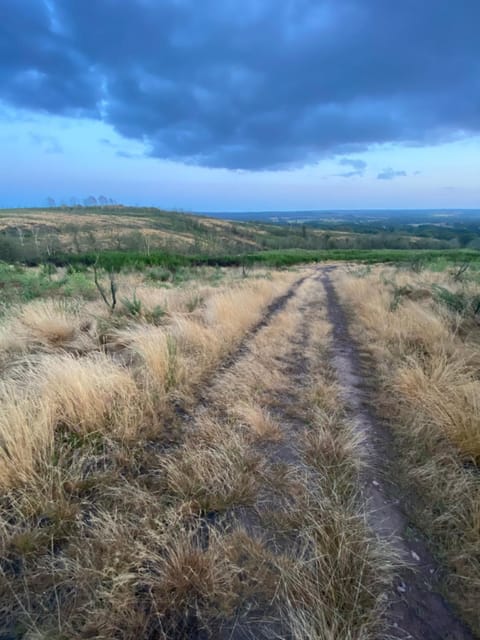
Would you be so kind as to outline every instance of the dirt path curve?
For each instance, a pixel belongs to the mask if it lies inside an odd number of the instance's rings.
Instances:
[[[392,628],[391,634],[394,638],[420,640],[473,640],[474,636],[456,616],[451,607],[437,591],[436,578],[441,571],[420,535],[412,534],[412,527],[402,507],[402,499],[395,490],[395,481],[389,475],[389,459],[392,455],[391,440],[387,429],[375,416],[370,408],[372,399],[367,382],[367,373],[361,359],[361,354],[349,332],[347,316],[339,302],[330,274],[334,267],[324,267],[322,280],[327,296],[328,316],[333,328],[332,359],[351,418],[363,437],[367,464],[363,480],[363,493],[368,505],[368,522],[380,539],[389,540],[400,557],[409,564],[409,568],[402,570],[395,580],[395,591],[391,594],[387,616]]]

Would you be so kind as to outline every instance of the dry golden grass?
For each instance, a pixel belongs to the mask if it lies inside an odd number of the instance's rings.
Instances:
[[[20,393],[11,381],[0,385],[0,490],[5,490],[17,484],[22,484],[32,480],[39,469],[39,463],[45,463],[52,451],[53,447],[52,409],[46,401],[28,397],[25,392]]]
[[[130,526],[125,532],[133,546],[132,563],[124,572],[117,574],[111,587],[99,594],[100,609],[95,611],[95,616],[87,623],[86,632],[92,637],[117,637],[132,639],[141,637],[182,638],[208,629],[231,612],[237,599],[235,591],[237,570],[229,561],[217,536],[212,535],[207,549],[200,549],[192,533],[180,528],[173,522],[174,533],[167,535],[157,534],[150,543],[132,540]]]
[[[168,401],[189,400],[198,385],[227,353],[235,348],[242,336],[258,319],[267,306],[293,279],[293,275],[275,277],[274,282],[257,279],[240,283],[227,290],[209,290],[210,306],[198,312],[195,318],[184,311],[192,292],[178,291],[179,304],[175,305],[173,292],[169,294],[170,307],[183,310],[171,315],[164,327],[153,327],[141,322],[131,322],[128,329],[111,329],[109,335],[110,355],[102,353],[93,310],[107,315],[107,310],[91,304],[80,312],[80,304],[68,306],[58,301],[43,301],[25,304],[12,310],[3,330],[4,363],[14,365],[22,355],[21,366],[12,367],[12,384],[0,400],[2,415],[2,427],[5,457],[16,461],[5,465],[5,482],[13,476],[11,470],[22,461],[21,449],[25,448],[24,469],[18,468],[14,475],[19,479],[33,472],[35,451],[41,459],[55,432],[62,429],[79,434],[100,432],[110,437],[131,439],[138,436],[150,422],[157,429],[171,414],[167,409]],[[23,399],[25,388],[29,393],[29,403]],[[237,303],[242,311],[235,314]]]
[[[381,548],[376,540],[367,534],[361,513],[356,513],[353,505],[340,506],[323,499],[306,505],[302,526],[297,541],[294,558],[287,558],[280,572],[280,589],[284,603],[284,615],[288,619],[291,636],[299,640],[307,638],[335,640],[339,638],[352,639],[372,639],[385,632],[382,620],[384,592],[388,588],[395,564],[388,561],[386,550]]]
[[[210,437],[215,433],[216,439],[211,438],[209,442],[198,442],[198,437],[186,440],[182,447],[170,456],[166,456],[160,463],[165,471],[167,490],[179,500],[189,502],[195,510],[205,513],[220,513],[230,508],[254,503],[258,490],[258,478],[261,466],[259,457],[251,449],[248,443],[241,434],[223,425],[214,425],[207,423]]]
[[[227,368],[218,367],[224,357],[236,351],[246,333],[262,318],[266,308],[298,275],[229,283],[228,288],[207,291],[192,311],[188,292],[169,293],[169,312],[158,327],[142,318],[100,315],[97,324],[107,323],[108,349],[98,339],[95,353],[66,353],[69,342],[40,348],[15,367],[0,402],[10,413],[0,413],[0,437],[8,433],[10,448],[0,446],[1,459],[8,462],[0,472],[0,614],[6,631],[20,638],[144,638],[225,637],[243,629],[253,637],[261,632],[296,638],[372,638],[381,627],[382,593],[391,578],[391,563],[368,531],[357,490],[360,446],[341,410],[338,388],[326,363],[329,329],[321,312],[322,295],[317,283],[308,280],[289,303],[243,345]],[[180,403],[193,414],[183,422],[173,409]],[[300,405],[291,408],[296,431],[287,406],[292,397]],[[201,389],[202,403],[192,403]],[[45,406],[45,420],[35,420]]]
[[[160,328],[140,326],[117,334],[117,340],[123,343],[138,359],[136,368],[140,377],[143,381],[145,387],[154,392],[165,394],[168,389],[175,381],[175,365],[173,349],[173,343],[164,329]]]
[[[480,463],[480,436],[479,432],[480,416],[480,383],[477,378],[475,370],[471,369],[461,358],[449,358],[444,354],[434,354],[427,363],[421,363],[417,359],[400,366],[393,382],[394,387],[404,398],[408,398],[408,410],[424,421],[425,429],[429,428],[433,431],[440,429],[456,447],[459,454],[466,459],[471,459],[477,463]]]
[[[89,351],[95,347],[94,329],[95,325],[94,319],[81,310],[79,304],[47,299],[48,300],[36,300],[10,309],[0,328],[0,362],[6,365],[13,359],[31,352],[41,351],[46,352],[53,352],[59,349],[66,349],[79,352]]]
[[[264,441],[279,442],[282,438],[282,432],[278,423],[273,417],[267,408],[253,402],[241,402],[233,410],[234,415],[251,430],[255,438]]]
[[[38,380],[38,394],[49,407],[54,418],[55,424],[80,434],[98,431],[123,437],[131,436],[136,432],[138,419],[137,402],[138,389],[132,376],[126,367],[115,364],[106,355],[98,354],[80,359],[65,353],[64,355],[50,355],[43,358],[35,374]]]
[[[76,331],[76,314],[69,312],[65,306],[59,303],[44,301],[36,301],[21,308],[17,318],[27,334],[34,340],[54,346],[60,346],[71,341],[75,335]]]
[[[217,332],[221,341],[227,344],[238,339],[242,335],[252,326],[261,319],[263,309],[279,295],[281,291],[278,281],[259,280],[243,285],[238,285],[236,289],[220,292],[208,300],[205,306],[205,312],[204,316],[206,324]]]

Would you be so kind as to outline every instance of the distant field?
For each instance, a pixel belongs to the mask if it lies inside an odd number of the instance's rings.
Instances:
[[[273,252],[265,260],[279,260],[287,263],[294,260],[292,250],[307,252],[321,252],[319,259],[327,252],[417,250],[443,251],[476,250],[480,247],[480,231],[477,222],[468,218],[463,221],[454,219],[449,225],[430,222],[413,224],[409,217],[408,222],[378,220],[336,219],[300,223],[280,221],[276,224],[257,222],[237,222],[151,208],[106,206],[44,209],[0,210],[0,260],[8,262],[21,262],[33,265],[47,261],[59,264],[73,258],[77,263],[83,259],[74,256],[87,256],[115,252],[129,255],[128,261],[158,261],[160,253],[187,256],[194,262],[216,259],[225,262],[225,257],[249,254],[248,260],[257,260],[257,252]],[[390,259],[388,254],[366,254],[358,254],[358,259],[371,260]],[[331,253],[337,259],[357,259],[354,253]],[[313,253],[303,253],[305,259],[317,259]],[[279,257],[282,252],[290,252],[283,257]],[[401,254],[393,254],[397,258],[402,259]]]

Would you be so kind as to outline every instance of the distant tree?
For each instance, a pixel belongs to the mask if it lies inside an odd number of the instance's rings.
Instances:
[[[94,195],[90,195],[89,197],[84,199],[84,202],[85,206],[96,206],[97,204],[97,200]]]
[[[50,196],[46,198],[47,202],[47,205],[49,208],[54,207],[56,206],[56,202],[54,198]]]
[[[108,198],[103,195],[100,195],[98,198],[98,203],[102,206],[104,206],[108,204]]]

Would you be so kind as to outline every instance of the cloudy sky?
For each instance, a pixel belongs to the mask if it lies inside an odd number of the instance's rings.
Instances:
[[[197,211],[274,209],[480,207],[480,0],[0,0],[0,206],[43,205],[48,195],[60,202],[102,194],[128,204],[149,204]]]

